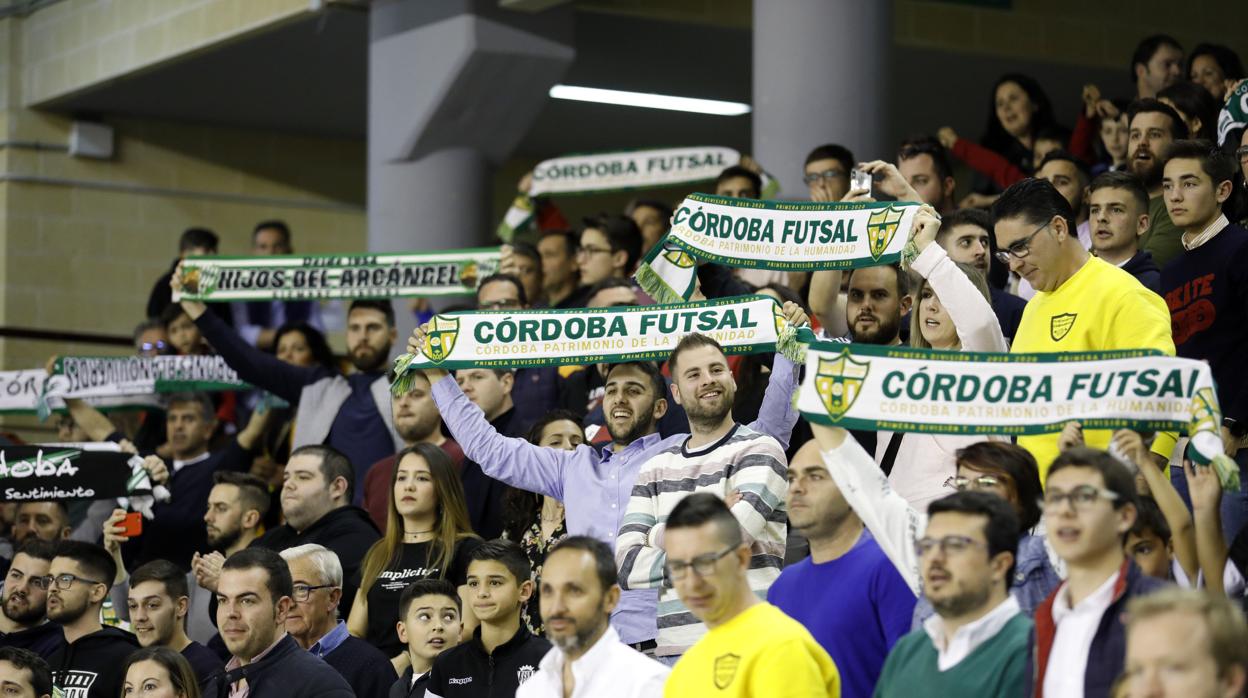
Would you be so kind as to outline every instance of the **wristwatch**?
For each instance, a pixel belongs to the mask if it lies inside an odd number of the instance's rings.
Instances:
[[[1233,436],[1239,439],[1243,439],[1248,433],[1248,425],[1233,418],[1225,417],[1221,425],[1226,428]]]

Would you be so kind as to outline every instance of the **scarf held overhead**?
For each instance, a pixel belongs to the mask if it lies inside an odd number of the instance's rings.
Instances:
[[[895,263],[901,259],[919,204],[900,202],[817,203],[749,200],[699,194],[689,195],[675,212],[668,236],[648,253],[634,276],[643,289],[659,302],[676,302],[693,296],[698,261],[707,261],[732,267],[784,271],[811,271],[844,269]]]
[[[435,316],[429,323],[421,353],[405,354],[395,359],[395,393],[404,394],[410,387],[410,373],[426,368],[456,369],[469,368],[518,368],[538,366],[665,360],[682,336],[696,331],[717,340],[728,355],[779,351],[798,361],[803,344],[815,338],[809,328],[789,325],[776,301],[767,296],[742,296],[733,298],[673,305],[560,310],[466,312]]]
[[[219,356],[185,355],[187,356],[127,357],[94,357],[72,356],[57,357],[53,372],[44,385],[44,397],[79,398],[110,397],[148,394],[158,392],[242,390],[250,388]]]
[[[182,265],[183,292],[173,299],[212,302],[268,300],[295,300],[466,295],[474,293],[479,280],[496,271],[500,256],[499,248],[475,248],[439,252],[378,254],[302,256],[296,255],[249,257],[189,257]]]
[[[1185,431],[1189,436],[1188,457],[1201,464],[1212,464],[1225,487],[1238,489],[1238,467],[1224,455],[1220,432],[1222,420],[1211,372],[1204,362],[1167,356],[1144,350],[1058,354],[1002,354],[895,348],[815,342],[806,354],[806,372],[798,397],[798,408],[809,421],[851,429],[974,435],[1027,435],[1059,432],[1070,420],[1080,422],[1085,429],[1130,429],[1140,431]]]

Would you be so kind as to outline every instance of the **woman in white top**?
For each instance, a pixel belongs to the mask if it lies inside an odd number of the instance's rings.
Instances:
[[[916,215],[913,241],[921,253],[910,268],[922,277],[911,316],[910,342],[912,347],[983,352],[1008,352],[1009,348],[991,305],[988,287],[981,273],[971,266],[954,262],[936,242],[940,221],[924,210]],[[982,436],[971,436],[882,432],[877,441],[875,459],[889,474],[889,482],[893,489],[912,506],[925,512],[928,502],[951,493],[945,484],[957,471],[956,453],[960,449],[986,439]]]

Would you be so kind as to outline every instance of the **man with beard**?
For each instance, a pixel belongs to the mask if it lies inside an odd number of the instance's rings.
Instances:
[[[691,613],[665,576],[664,521],[681,500],[695,492],[707,492],[732,501],[732,513],[746,534],[750,551],[749,586],[761,597],[779,574],[786,547],[785,472],[787,465],[785,445],[768,435],[737,423],[731,414],[737,388],[721,346],[707,335],[692,333],[683,337],[672,351],[668,363],[673,380],[672,399],[686,409],[691,434],[675,438],[640,467],[615,547],[621,587],[629,590],[660,589],[656,657],[670,664],[706,634],[706,627]]]
[[[593,537],[614,547],[640,466],[662,450],[681,443],[688,435],[682,434],[663,439],[656,431],[656,422],[667,412],[666,385],[657,365],[647,362],[612,364],[608,369],[602,406],[611,443],[601,448],[584,444],[571,451],[536,446],[520,438],[506,438],[497,432],[445,371],[426,370],[439,411],[467,457],[478,463],[485,474],[512,486],[565,502],[568,533]],[[798,417],[790,399],[798,385],[797,367],[778,353],[759,417],[749,428],[773,436],[785,446]],[[611,620],[624,642],[646,652],[655,649],[657,597],[651,590],[624,591]],[[794,303],[785,303],[784,314],[791,324],[807,323],[805,313]],[[425,328],[417,328],[408,342],[408,352],[418,352],[424,344]]]
[[[65,643],[64,635],[58,625],[46,621],[46,602],[51,579],[48,575],[51,562],[55,554],[56,544],[36,538],[32,538],[20,545],[5,577],[3,594],[0,598],[0,647],[17,647],[32,651],[46,659]]]
[[[1142,39],[1133,53],[1131,66],[1132,78],[1136,87],[1136,97],[1142,99],[1155,98],[1158,93],[1183,78],[1183,63],[1184,53],[1182,47],[1173,37],[1163,34],[1157,34]]]
[[[130,577],[127,603],[131,625],[140,645],[144,647],[161,646],[178,652],[187,660],[200,684],[223,668],[223,664],[213,652],[203,645],[190,639],[184,629],[190,608],[189,588],[186,574],[175,565],[165,560],[156,560],[138,567]]]
[[[600,540],[584,536],[574,536],[560,541],[547,554],[538,583],[541,589],[541,613],[547,637],[555,646],[541,660],[537,673],[518,688],[517,698],[601,697],[606,698],[659,698],[670,669],[626,646],[608,622],[620,599],[613,552]]]
[[[432,398],[431,387],[424,374],[418,373],[413,375],[409,392],[391,398],[392,415],[395,427],[406,448],[424,442],[439,446],[449,457],[458,470],[464,458],[463,452],[456,441],[443,435],[441,427],[441,416]],[[373,464],[365,477],[363,506],[369,513],[374,523],[384,536],[386,530],[391,479],[396,463],[397,454],[393,454]]]
[[[1150,253],[1158,266],[1164,268],[1168,262],[1184,252],[1181,238],[1183,231],[1171,221],[1162,191],[1163,159],[1167,148],[1175,141],[1189,137],[1183,119],[1172,107],[1154,99],[1141,99],[1131,103],[1127,110],[1129,129],[1128,140],[1129,170],[1142,180],[1149,193],[1149,227],[1142,239],[1141,246]]]
[[[347,345],[349,358],[356,372],[346,376],[333,374],[324,366],[303,367],[287,363],[254,347],[212,313],[205,313],[206,305],[200,302],[183,300],[182,306],[187,315],[196,322],[203,336],[244,380],[297,405],[291,449],[310,444],[326,444],[344,453],[351,463],[358,464],[352,489],[362,501],[367,466],[401,449],[404,443],[395,430],[390,411],[389,383],[385,371],[396,335],[393,307],[389,301],[356,300],[351,303],[347,317]],[[176,292],[182,290],[181,269],[172,277],[171,285]]]
[[[116,565],[104,547],[78,541],[64,541],[58,547],[49,569],[51,584],[48,594],[47,610],[49,619],[61,624],[66,643],[47,659],[53,673],[54,686],[66,698],[115,698],[121,693],[125,658],[139,645],[134,636],[118,628],[100,624],[100,612],[116,573]]]
[[[1014,568],[1019,526],[1016,513],[1003,498],[983,492],[962,491],[929,504],[926,533],[915,543],[922,570],[925,596],[937,613],[902,639],[888,656],[874,694],[882,698],[919,695],[1013,696],[1026,695],[1028,687],[1033,624],[1020,610],[1017,600],[1007,592]]]
[[[795,454],[787,471],[788,488],[786,500],[790,527],[803,535],[810,545],[811,556],[786,568],[768,590],[767,600],[806,627],[834,661],[841,673],[844,697],[870,697],[890,648],[910,629],[916,596],[856,515],[837,486],[820,455],[818,442],[811,440]]]
[[[55,542],[68,538],[73,530],[67,508],[63,502],[55,501],[45,501],[41,502],[21,502],[17,507],[13,532],[14,544],[19,546],[31,536],[44,541]]]

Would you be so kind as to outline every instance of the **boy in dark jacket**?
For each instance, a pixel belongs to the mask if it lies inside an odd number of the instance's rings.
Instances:
[[[48,571],[52,580],[48,593],[47,609],[49,618],[62,626],[66,643],[49,657],[48,662],[53,672],[54,687],[66,698],[116,698],[121,691],[125,658],[140,645],[132,634],[113,627],[103,627],[100,622],[100,612],[116,574],[116,564],[104,547],[78,541],[62,541]]]
[[[410,666],[390,689],[389,698],[424,698],[429,680],[431,668],[436,658],[444,652],[458,645],[462,629],[461,600],[453,583],[445,579],[430,578],[415,581],[404,590],[400,597],[399,607],[398,636],[407,646]]]
[[[520,621],[520,609],[531,595],[534,587],[528,559],[516,543],[500,539],[487,542],[472,551],[467,577],[468,600],[480,622],[472,640],[442,654],[433,664],[425,694],[427,698],[489,698],[514,696],[516,689],[536,672],[541,659],[552,647],[545,639],[531,635]]]

